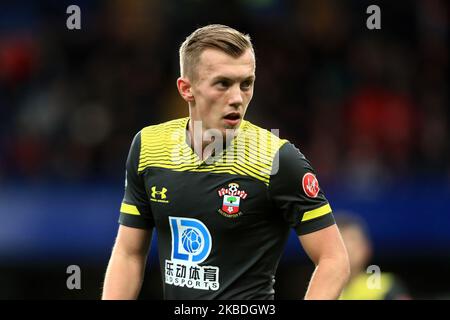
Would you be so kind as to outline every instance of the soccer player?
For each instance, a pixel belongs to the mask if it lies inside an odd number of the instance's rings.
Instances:
[[[177,81],[179,93],[189,106],[189,117],[143,128],[133,139],[127,161],[125,193],[120,212],[118,234],[107,269],[102,299],[134,299],[139,296],[148,252],[153,229],[157,232],[160,263],[165,299],[274,299],[275,273],[291,228],[295,230],[303,247],[316,266],[306,293],[305,299],[337,299],[349,276],[349,264],[346,250],[335,222],[331,208],[321,189],[311,164],[294,145],[243,119],[253,95],[255,76],[255,55],[249,36],[224,25],[208,25],[194,31],[180,47],[180,61],[181,75]]]
[[[398,276],[392,273],[381,272],[378,274],[373,273],[374,270],[368,269],[368,273],[366,269],[372,257],[372,245],[369,239],[367,228],[365,222],[355,214],[344,212],[340,212],[336,214],[336,220],[342,235],[342,237],[348,251],[351,273],[350,279],[343,291],[340,298],[342,300],[405,300],[411,298],[406,288]]]

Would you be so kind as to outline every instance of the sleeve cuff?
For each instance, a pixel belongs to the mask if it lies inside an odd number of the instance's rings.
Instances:
[[[315,219],[309,220],[301,223],[296,227],[294,228],[298,236],[303,235],[317,231],[330,226],[336,223],[333,215],[331,212],[327,214],[319,217]]]
[[[151,229],[155,226],[152,220],[144,218],[141,216],[133,215],[126,213],[121,212],[120,215],[118,222],[120,224],[129,227],[144,229]]]

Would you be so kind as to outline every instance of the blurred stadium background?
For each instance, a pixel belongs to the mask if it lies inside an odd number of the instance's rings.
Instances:
[[[144,126],[187,115],[187,108],[177,92],[175,82],[178,72],[178,45],[197,27],[210,23],[227,24],[252,35],[257,55],[257,77],[255,94],[246,119],[267,128],[280,128],[280,135],[291,140],[309,157],[318,172],[321,185],[335,210],[348,210],[358,213],[368,224],[374,247],[372,263],[399,276],[415,298],[450,298],[450,179],[448,81],[448,3],[443,0],[402,1],[268,0],[238,0],[216,2],[201,0],[141,1],[118,0],[106,1],[22,1],[2,0],[0,8],[0,299],[98,299],[100,295],[103,276],[117,229],[118,210],[122,198],[126,157],[132,136]],[[312,267],[293,235],[280,264],[276,288],[278,299],[295,299],[303,296]],[[154,240],[141,298],[161,298],[160,278]],[[82,289],[69,291],[66,287],[68,265],[80,265],[82,272]],[[68,31],[66,9],[71,3],[81,7],[81,30]],[[381,30],[368,30],[366,7],[375,3],[381,7]]]

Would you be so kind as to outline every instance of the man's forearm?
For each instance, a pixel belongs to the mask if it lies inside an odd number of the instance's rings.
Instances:
[[[305,298],[307,300],[317,300],[315,299],[323,300],[338,299],[342,291],[348,280],[350,271],[349,272],[348,260],[344,259],[333,259],[329,258],[320,260],[312,276]]]
[[[109,262],[104,283],[102,299],[105,300],[124,300],[137,299],[142,285],[144,275],[146,256],[131,256],[115,251],[114,250]]]

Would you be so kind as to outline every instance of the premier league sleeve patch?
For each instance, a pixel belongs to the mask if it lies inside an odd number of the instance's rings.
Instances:
[[[316,198],[320,190],[318,181],[315,175],[309,172],[305,174],[304,175],[302,179],[302,184],[303,190],[306,195],[311,198]]]

